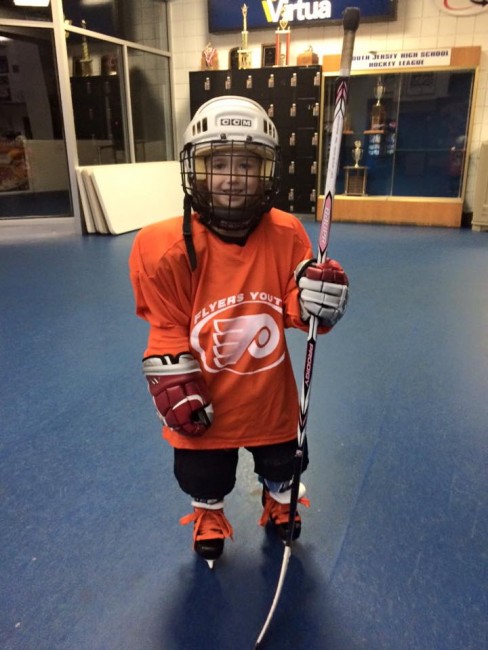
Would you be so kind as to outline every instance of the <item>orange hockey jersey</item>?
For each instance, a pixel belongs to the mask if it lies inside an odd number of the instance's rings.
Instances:
[[[312,256],[310,241],[301,223],[290,214],[272,208],[242,246],[224,242],[201,224],[196,216],[192,215],[192,230],[198,268],[191,272],[182,232],[182,218],[175,218],[145,227],[136,235],[129,263],[138,316],[150,322],[149,337],[144,356],[182,353],[189,350],[199,362],[208,385],[214,410],[214,422],[201,438],[191,438],[164,427],[163,435],[172,446],[180,448],[209,449],[262,445],[292,440],[297,434],[298,410],[298,394],[285,339],[285,327],[296,327],[307,330],[301,318],[294,271],[299,262]]]

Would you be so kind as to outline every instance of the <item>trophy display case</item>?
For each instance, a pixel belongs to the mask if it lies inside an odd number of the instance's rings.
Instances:
[[[361,142],[363,150],[362,165],[368,169],[367,195],[387,195],[460,198],[462,190],[463,157],[468,131],[468,117],[473,88],[474,73],[470,71],[382,75],[382,100],[376,98],[378,77],[371,75],[351,77],[348,108],[350,129],[343,134],[341,158],[338,177],[337,193],[348,192],[345,183],[345,169],[355,163],[354,150],[355,142]],[[333,80],[327,79],[326,97],[333,99]],[[324,124],[325,143],[328,138],[329,124]]]
[[[282,175],[281,189],[275,204],[278,208],[298,214],[315,216],[317,207],[319,171],[318,161],[321,94],[321,66],[289,66],[190,72],[190,108],[192,116],[205,101],[221,95],[241,95],[257,101],[266,111],[276,126],[282,151]]]
[[[337,180],[334,216],[335,220],[451,226],[460,227],[466,178],[466,164],[476,73],[476,48],[453,48],[452,61],[461,60],[456,49],[464,49],[465,65],[450,65],[437,69],[386,72],[382,71],[353,72],[350,79],[349,97],[341,147],[341,156]],[[323,82],[322,138],[321,147],[323,163],[321,173],[321,187],[325,187],[325,178],[335,102],[335,75],[325,74]]]

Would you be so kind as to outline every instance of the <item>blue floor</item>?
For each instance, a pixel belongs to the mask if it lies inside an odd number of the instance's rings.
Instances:
[[[162,440],[139,368],[147,327],[135,318],[127,271],[127,259],[134,233],[117,237],[69,237],[0,245],[1,383],[0,428],[0,649],[5,650],[251,650],[272,601],[282,557],[282,545],[256,525],[262,507],[247,453],[242,453],[237,487],[227,501],[226,512],[234,527],[236,541],[227,543],[225,555],[212,573],[191,551],[191,528],[179,526],[178,519],[190,511],[187,497],[179,492],[172,475],[172,455]],[[321,340],[317,351],[308,432],[312,463],[304,478],[313,507],[303,513],[303,536],[294,547],[283,594],[264,646],[266,650],[483,650],[487,649],[488,476],[488,234],[461,230],[390,227],[337,223],[332,228],[330,252],[347,268],[351,283],[350,307],[338,329]],[[298,379],[302,377],[305,335],[294,331],[289,336]],[[315,242],[319,226],[306,224]]]

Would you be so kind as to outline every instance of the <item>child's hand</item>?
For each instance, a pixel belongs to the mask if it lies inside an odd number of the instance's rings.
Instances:
[[[319,325],[325,327],[333,327],[343,315],[348,299],[348,277],[338,262],[329,258],[325,262],[319,264],[314,260],[307,260],[300,263],[295,271],[295,275],[300,294],[299,295],[302,318],[306,322],[312,313],[319,319]]]
[[[152,396],[159,417],[165,425],[183,435],[194,436],[201,436],[212,423],[213,411],[205,381],[197,361],[188,352],[177,356],[167,355],[160,357],[149,357],[143,361],[143,371],[148,382],[149,391]]]

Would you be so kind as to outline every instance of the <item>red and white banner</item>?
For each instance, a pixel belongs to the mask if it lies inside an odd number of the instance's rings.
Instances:
[[[483,13],[484,12],[488,12],[488,0],[432,0],[437,7],[437,8],[453,16],[470,16]]]

